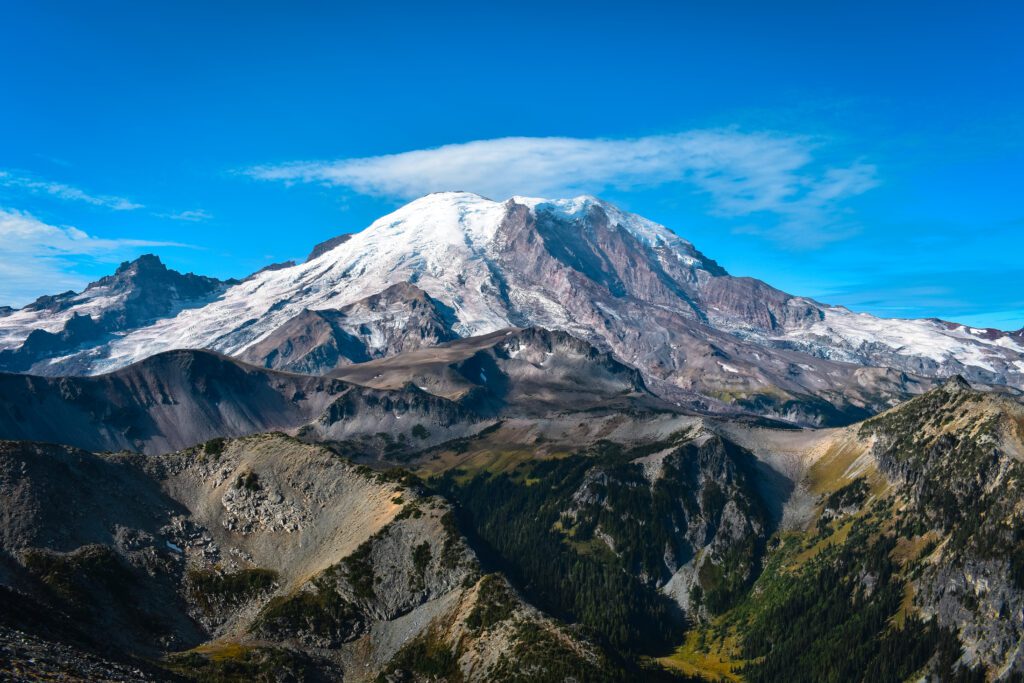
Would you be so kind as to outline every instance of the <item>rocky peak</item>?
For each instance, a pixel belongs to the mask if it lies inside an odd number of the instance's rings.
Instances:
[[[67,291],[53,295],[44,295],[39,297],[31,303],[25,306],[23,310],[30,311],[42,311],[47,310],[57,312],[67,307],[76,294],[72,289]]]
[[[948,393],[956,393],[964,391],[973,391],[973,387],[961,375],[957,374],[947,379],[942,385],[944,390]]]
[[[134,260],[122,262],[112,275],[105,276],[87,285],[86,291],[94,288],[111,286],[118,290],[128,288],[138,282],[150,279],[163,277],[166,273],[170,272],[157,255],[153,254],[143,254]]]
[[[353,236],[350,234],[342,234],[328,239],[315,245],[305,260],[305,264],[317,258],[323,254],[348,241]]]
[[[415,309],[418,305],[432,303],[433,299],[421,288],[410,282],[400,282],[386,288],[380,292],[376,293],[350,305],[347,309],[354,309],[362,306],[373,311],[381,307],[395,303],[404,303]]]
[[[167,268],[158,256],[151,254],[145,254],[132,261],[122,262],[113,275],[107,276],[89,284],[86,290],[101,287],[109,287],[114,291],[130,291],[137,288],[150,286],[162,288],[170,286],[180,295],[186,298],[196,296],[200,296],[219,287],[225,283],[217,279],[188,273],[184,274]]]
[[[167,269],[158,256],[150,253],[141,255],[133,261],[123,261],[115,272],[115,275],[128,274],[135,274],[149,272],[165,272]]]
[[[294,267],[297,263],[293,260],[287,260],[287,261],[271,263],[261,268],[244,279],[247,281],[252,279],[265,272],[274,272]]]

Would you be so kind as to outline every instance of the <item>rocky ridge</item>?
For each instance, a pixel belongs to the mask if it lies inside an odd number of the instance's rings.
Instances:
[[[561,670],[596,680],[611,680],[618,665],[581,634],[534,609],[500,575],[483,573],[475,554],[459,532],[447,502],[420,490],[413,481],[387,476],[350,463],[327,450],[276,434],[221,441],[161,457],[100,457],[71,448],[3,442],[0,446],[0,493],[6,511],[18,507],[19,515],[0,518],[0,543],[4,552],[3,595],[34,606],[8,614],[16,623],[4,632],[3,648],[21,648],[56,636],[36,614],[66,622],[53,656],[68,650],[58,668],[64,676],[102,671],[115,678],[141,666],[150,680],[224,675],[228,670],[258,676],[277,671],[304,678],[322,676],[352,680],[425,680],[441,669],[468,681],[511,679],[525,671]],[[57,509],[41,504],[52,495],[68,496],[73,505]],[[170,651],[159,669],[135,659]],[[98,482],[116,473],[118,489],[107,493]],[[86,523],[66,526],[72,518]]]

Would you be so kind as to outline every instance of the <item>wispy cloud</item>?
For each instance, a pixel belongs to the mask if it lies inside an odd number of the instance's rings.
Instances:
[[[348,188],[361,194],[408,199],[439,190],[468,190],[496,198],[520,195],[559,196],[581,193],[601,193],[609,189],[625,191],[679,182],[711,197],[711,213],[729,219],[751,217],[745,229],[777,240],[800,240],[800,246],[811,247],[848,235],[854,229],[843,202],[878,185],[875,166],[857,161],[829,166],[815,158],[821,144],[809,137],[721,129],[627,139],[536,138],[516,137],[483,140],[381,156],[258,166],[246,171],[250,176],[264,180],[315,183]]]
[[[143,205],[131,201],[122,197],[107,195],[97,195],[88,193],[76,187],[65,184],[12,173],[5,171],[0,171],[0,186],[21,190],[27,192],[45,194],[63,200],[80,202],[117,211],[133,210],[143,208]]]
[[[103,261],[116,262],[141,248],[158,247],[183,247],[188,245],[172,242],[131,239],[111,239],[94,237],[75,227],[50,225],[23,211],[0,208],[0,303],[19,304],[26,302],[43,293],[51,293],[79,287],[89,279],[79,271],[82,265],[91,261]]]
[[[212,219],[213,215],[202,209],[188,210],[175,213],[167,213],[157,214],[159,217],[174,220],[190,222],[200,222]]]

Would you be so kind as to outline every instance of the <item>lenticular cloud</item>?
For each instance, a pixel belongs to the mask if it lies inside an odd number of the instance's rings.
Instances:
[[[761,213],[773,214],[772,229],[778,232],[800,232],[810,242],[823,237],[836,221],[840,203],[877,185],[874,166],[861,163],[825,168],[814,158],[815,142],[807,137],[765,133],[744,133],[733,130],[702,130],[675,134],[616,140],[555,137],[536,138],[516,137],[481,140],[380,156],[259,166],[248,171],[251,176],[266,180],[315,183],[348,188],[360,194],[407,199],[438,191],[462,189],[499,199],[518,194],[561,196],[683,183],[711,197],[711,213],[728,218]]]

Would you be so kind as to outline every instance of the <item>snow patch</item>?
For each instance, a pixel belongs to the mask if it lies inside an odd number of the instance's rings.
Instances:
[[[1006,359],[1003,350],[1024,354],[1024,350],[1005,334],[990,340],[977,330],[960,326],[950,329],[940,322],[927,319],[883,319],[864,313],[854,313],[842,307],[825,308],[824,320],[816,321],[807,326],[789,331],[779,340],[800,341],[815,346],[828,345],[833,352],[830,356],[836,359],[857,361],[873,347],[882,347],[899,355],[923,357],[941,364],[957,361],[966,366],[971,366],[997,373],[995,363]]]

